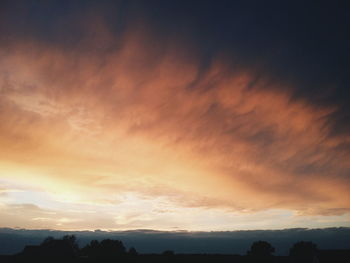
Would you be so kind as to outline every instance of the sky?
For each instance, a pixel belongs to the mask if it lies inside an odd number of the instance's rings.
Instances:
[[[138,229],[208,231],[253,229],[314,228],[350,226],[350,138],[349,9],[343,2],[273,1],[41,1],[0,1],[0,227],[69,230],[125,230]]]

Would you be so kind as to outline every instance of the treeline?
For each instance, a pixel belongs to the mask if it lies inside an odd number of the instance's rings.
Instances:
[[[255,241],[245,255],[230,255],[196,254],[177,254],[172,250],[167,250],[160,254],[139,254],[134,247],[127,249],[121,240],[105,239],[101,241],[93,240],[85,246],[80,248],[75,235],[67,235],[59,239],[48,237],[38,246],[26,246],[22,252],[12,256],[0,258],[1,262],[77,262],[81,263],[104,262],[156,262],[212,262],[219,263],[219,262],[244,263],[326,263],[330,262],[335,263],[350,263],[350,250],[345,250],[339,251],[333,250],[331,251],[319,250],[316,245],[312,242],[301,241],[294,244],[290,249],[288,256],[274,256],[275,248],[269,243],[265,241]]]

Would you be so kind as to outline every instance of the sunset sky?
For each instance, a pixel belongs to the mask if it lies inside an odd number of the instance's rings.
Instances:
[[[314,228],[350,225],[350,65],[349,10],[339,2],[303,1],[231,1],[0,1],[0,227],[16,227],[32,229],[87,230],[99,229],[112,230],[143,229],[206,231],[250,229],[276,229],[300,227]]]

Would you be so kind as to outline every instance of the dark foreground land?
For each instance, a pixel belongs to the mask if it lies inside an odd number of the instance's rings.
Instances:
[[[272,256],[266,259],[262,258],[253,258],[249,256],[233,255],[217,255],[213,254],[209,255],[201,254],[178,254],[169,256],[154,254],[131,256],[128,255],[112,258],[103,257],[99,258],[93,258],[79,257],[75,258],[55,257],[28,257],[20,255],[0,256],[0,263],[20,263],[29,262],[27,263],[35,262],[42,263],[40,262],[67,263],[97,263],[101,262],[140,263],[150,262],[155,263],[167,262],[172,263],[190,263],[194,262],[209,263],[285,263],[308,263],[350,263],[350,250],[332,250],[326,251],[319,251],[318,255],[312,259],[296,260],[288,256]]]
[[[167,250],[160,254],[138,254],[135,248],[126,249],[121,241],[117,240],[107,239],[101,241],[93,240],[83,248],[79,248],[74,235],[67,235],[60,239],[55,239],[51,237],[46,238],[40,245],[34,246],[26,246],[21,253],[10,255],[0,255],[0,263],[48,263],[102,263],[106,262],[121,263],[144,263],[148,262],[157,263],[191,263],[195,262],[208,263],[350,263],[350,249],[338,250],[323,250],[317,249],[317,245],[309,241],[301,241],[294,244],[291,248],[288,256],[274,256],[275,250],[271,244],[265,241],[257,241],[252,244],[246,255],[201,254],[176,254],[171,250]]]

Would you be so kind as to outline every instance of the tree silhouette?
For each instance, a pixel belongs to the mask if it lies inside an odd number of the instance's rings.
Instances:
[[[136,256],[138,255],[138,253],[134,247],[131,247],[128,252],[129,255]]]
[[[50,236],[44,239],[42,243],[38,246],[36,248],[32,247],[28,247],[26,251],[33,256],[42,257],[66,258],[75,258],[78,254],[79,248],[76,239],[77,238],[73,235],[67,235],[63,237],[61,238],[63,239],[56,239]]]
[[[55,240],[54,237],[50,236],[48,236],[48,237],[44,239],[42,243],[39,245],[43,246],[47,244],[49,244],[53,242]]]
[[[81,249],[81,254],[85,256],[87,256],[91,258],[94,258],[98,256],[100,250],[100,246],[99,241],[95,240],[92,240],[91,242]]]
[[[275,251],[275,248],[269,243],[265,241],[257,241],[252,244],[250,251],[248,251],[248,255],[256,256],[261,257],[271,256]]]
[[[73,249],[78,250],[79,250],[79,248],[76,237],[75,235],[67,235],[63,236],[62,240],[71,246]]]
[[[257,241],[253,243],[250,249],[247,253],[247,254],[253,262],[269,262],[273,261],[272,255],[275,251],[275,248],[269,243],[265,241]]]
[[[102,240],[100,244],[102,253],[106,255],[108,255],[107,254],[112,256],[115,255],[121,255],[126,253],[126,250],[122,242],[118,240],[106,239],[104,240]]]
[[[54,237],[50,236],[49,236],[43,240],[43,241],[40,245],[40,246],[45,247],[47,247],[57,243],[59,240],[59,242],[61,241],[66,244],[67,244],[73,248],[74,250],[78,250],[79,248],[75,235],[64,235],[61,240],[59,239],[55,239]]]
[[[314,262],[317,252],[317,245],[312,242],[309,242],[302,241],[295,243],[291,249],[289,254],[291,259],[292,259],[292,262],[298,262],[303,263]]]
[[[113,258],[126,254],[126,249],[121,241],[118,240],[106,239],[100,242],[96,240],[92,240],[91,242],[82,249],[82,254],[91,258],[101,257],[106,258]]]

